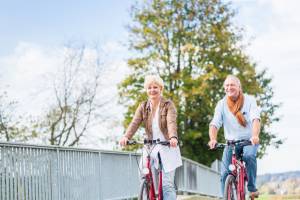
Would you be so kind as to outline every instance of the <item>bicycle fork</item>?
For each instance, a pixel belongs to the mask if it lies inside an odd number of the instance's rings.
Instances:
[[[247,174],[245,164],[243,161],[242,163],[239,164],[241,164],[240,171],[239,180],[240,178],[239,182],[240,180],[240,189],[241,199],[245,199],[246,193],[246,185],[247,181],[248,177],[247,179]]]
[[[151,169],[150,160],[150,156],[147,156],[147,167],[149,171],[150,172],[146,175],[146,179],[149,184],[149,196],[150,200],[154,200],[156,199],[155,196],[155,189],[153,179],[153,175]]]
[[[158,169],[159,173],[159,177],[158,190],[158,200],[163,200],[163,196],[162,181],[162,165],[161,160],[160,153],[158,153],[159,165]]]
[[[152,171],[151,172],[150,156],[147,156],[147,165],[146,165],[148,170],[149,170],[145,177],[147,181],[148,184],[149,200],[163,200],[163,196],[162,181],[162,165],[161,161],[160,154],[158,154],[159,163],[158,172],[158,191],[158,195],[156,196],[155,188],[154,183],[154,177]]]
[[[237,189],[236,187],[237,192],[238,200],[245,200],[245,188],[246,178],[247,180],[246,172],[245,168],[244,163],[236,160],[235,162],[237,167],[235,175],[237,183]]]

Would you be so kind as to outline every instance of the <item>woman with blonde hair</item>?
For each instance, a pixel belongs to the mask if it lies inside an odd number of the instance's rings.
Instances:
[[[170,147],[159,145],[155,146],[151,154],[151,166],[158,166],[156,164],[160,156],[163,170],[162,171],[163,199],[170,200],[176,199],[176,193],[174,185],[175,169],[182,165],[182,161],[178,144],[177,125],[176,121],[177,115],[174,103],[170,100],[166,100],[162,95],[164,84],[162,79],[156,75],[149,75],[145,77],[144,87],[148,96],[148,100],[143,102],[139,105],[131,122],[126,131],[125,135],[121,138],[120,143],[121,146],[125,146],[128,140],[134,135],[141,124],[143,123],[145,127],[145,139],[150,140],[170,141]],[[155,167],[154,170],[157,174],[157,170]]]

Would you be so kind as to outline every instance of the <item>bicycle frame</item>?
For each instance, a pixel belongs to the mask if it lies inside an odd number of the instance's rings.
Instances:
[[[143,175],[143,180],[144,178],[145,182],[143,182],[144,186],[142,184],[142,187],[146,187],[147,199],[150,200],[163,200],[162,181],[162,166],[160,156],[158,153],[159,162],[158,167],[158,195],[156,199],[156,194],[155,190],[153,174],[151,168],[151,159],[150,157],[151,151],[147,151],[146,162],[146,167],[142,170],[144,177]],[[138,144],[149,145],[145,148],[151,148],[151,144],[152,145],[162,144],[163,145],[169,145],[169,142],[161,142],[158,140],[153,140],[149,141],[145,140],[144,143],[142,143],[134,141],[128,142],[128,144]],[[153,150],[154,146],[152,148]],[[143,190],[143,188],[140,189]]]
[[[237,199],[240,200],[244,200],[245,198],[245,183],[247,180],[247,175],[246,171],[245,162],[241,159],[242,160],[237,159],[235,151],[235,145],[233,145],[232,152],[231,166],[235,166],[231,169],[234,169],[229,173],[232,174],[234,176],[237,184]]]
[[[252,143],[249,141],[239,140],[237,141],[230,142],[227,144],[218,144],[217,143],[216,148],[223,148],[227,146],[231,147],[232,154],[231,163],[229,166],[229,174],[226,179],[224,191],[225,191],[224,197],[227,199],[227,198],[231,199],[231,188],[226,188],[226,185],[227,179],[234,177],[233,184],[234,184],[234,188],[233,189],[237,192],[233,192],[234,198],[234,199],[241,200],[245,200],[246,191],[245,188],[245,184],[248,179],[246,169],[245,163],[242,158],[243,157],[237,158],[236,151],[236,145],[241,145],[241,149],[242,148],[247,145],[249,145]]]
[[[152,174],[151,168],[151,164],[150,155],[147,155],[146,162],[146,168],[148,169],[148,173],[144,176],[145,179],[147,184],[148,184],[147,188],[149,189],[149,200],[155,200],[156,198],[154,183],[153,172]],[[158,191],[158,195],[157,200],[161,200],[163,199],[162,188],[162,172],[159,163],[159,174]]]

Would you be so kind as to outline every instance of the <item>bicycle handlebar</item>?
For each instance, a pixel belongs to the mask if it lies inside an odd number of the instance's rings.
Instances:
[[[146,139],[142,142],[133,140],[129,140],[127,141],[127,145],[131,145],[140,144],[144,145],[147,144],[155,144],[153,145],[159,144],[167,146],[171,144],[170,143],[169,141],[160,141],[159,139],[155,140],[146,140]]]
[[[252,145],[252,142],[249,140],[236,140],[234,141],[227,141],[227,143],[217,143],[213,149],[225,148],[227,146],[245,146]]]

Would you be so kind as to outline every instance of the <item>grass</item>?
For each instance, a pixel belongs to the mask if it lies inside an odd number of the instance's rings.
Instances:
[[[300,195],[260,195],[259,199],[258,197],[257,200],[300,200]]]
[[[300,200],[300,195],[260,195],[260,197],[255,200]],[[190,196],[186,196],[182,198],[178,198],[178,199],[183,200],[219,200],[221,199],[213,198],[205,196],[192,195]]]

